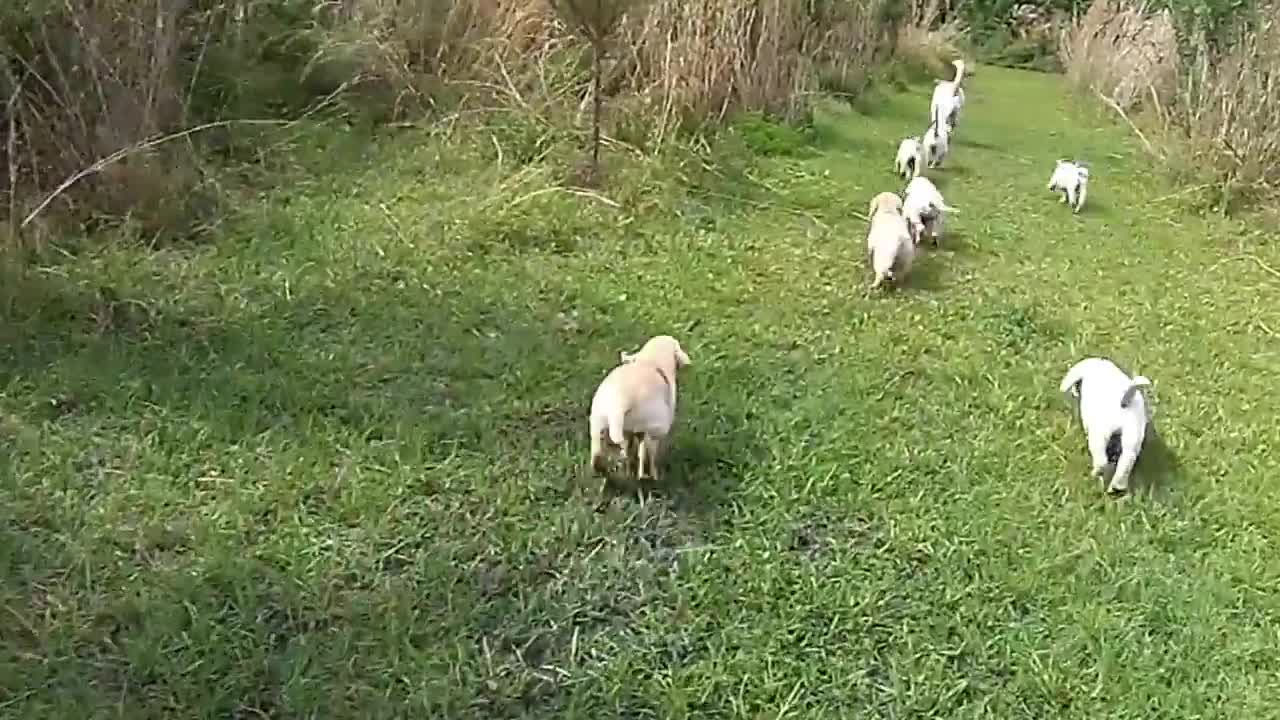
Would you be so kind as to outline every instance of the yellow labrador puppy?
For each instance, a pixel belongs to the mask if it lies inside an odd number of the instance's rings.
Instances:
[[[664,445],[675,419],[677,370],[691,365],[691,359],[672,336],[662,335],[650,339],[636,354],[621,353],[621,364],[613,369],[600,384],[592,400],[589,422],[591,445],[590,465],[593,470],[602,475],[607,473],[608,451],[614,447],[622,448],[629,457],[632,443],[637,441],[637,475],[639,479],[659,480],[659,466]]]
[[[870,225],[867,238],[867,247],[875,277],[870,289],[876,289],[886,282],[899,282],[908,274],[914,259],[915,247],[907,221],[903,214],[903,201],[897,194],[883,191],[874,197],[870,206]]]

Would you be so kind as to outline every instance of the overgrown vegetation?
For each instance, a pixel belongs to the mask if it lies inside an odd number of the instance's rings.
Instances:
[[[1062,53],[1073,83],[1100,96],[1139,133],[1150,152],[1188,186],[1186,193],[1204,198],[1226,213],[1239,201],[1274,193],[1280,182],[1280,99],[1273,88],[1280,76],[1280,26],[1274,21],[1280,6],[1268,1],[1255,6],[1238,3],[1174,3],[1163,6],[1125,0],[1098,0],[1065,37]]]
[[[342,117],[365,126],[403,120],[432,122],[443,129],[479,118],[533,148],[516,155],[535,156],[551,144],[551,135],[577,134],[593,97],[609,96],[618,108],[603,136],[642,149],[657,147],[680,132],[719,124],[738,111],[758,111],[779,119],[802,119],[819,88],[856,93],[868,82],[883,37],[879,0],[717,0],[700,4],[666,0],[606,5],[631,12],[610,17],[609,53],[598,35],[575,33],[545,0],[349,0],[337,3],[314,0],[108,0],[92,3],[7,2],[0,12],[0,92],[6,111],[2,182],[11,229],[23,223],[69,176],[90,169],[46,208],[76,220],[129,218],[146,237],[179,237],[199,232],[215,221],[222,192],[210,162],[261,162],[263,125],[243,120],[285,123],[299,117]],[[156,139],[182,132],[161,144]]]

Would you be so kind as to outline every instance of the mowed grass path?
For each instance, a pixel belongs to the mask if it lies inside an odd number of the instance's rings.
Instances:
[[[622,208],[540,189],[549,175],[517,132],[458,143],[399,135],[369,147],[357,140],[299,138],[275,190],[248,198],[210,246],[89,249],[27,277],[0,327],[0,714],[11,717],[854,718],[1248,718],[1273,716],[1280,693],[1280,429],[1272,392],[1280,383],[1280,308],[1275,301],[1280,253],[1238,225],[1181,215],[1121,130],[1079,121],[1054,77],[980,67],[948,166],[933,175],[958,214],[943,249],[923,257],[907,290],[869,298],[862,214],[874,192],[902,187],[889,170],[897,139],[923,130],[928,89],[884,96],[873,114],[828,107],[811,145],[766,159],[730,153],[712,170],[692,158],[624,159],[607,192]],[[620,351],[663,331],[679,336],[696,364],[680,377],[680,421],[669,479],[643,500],[626,494],[595,514],[597,484],[583,479],[589,397]],[[1069,364],[1087,354],[1102,354],[1155,379],[1156,429],[1129,499],[1109,500],[1089,477],[1082,431],[1056,386]],[[1058,156],[1092,162],[1090,205],[1074,218],[1043,187]]]

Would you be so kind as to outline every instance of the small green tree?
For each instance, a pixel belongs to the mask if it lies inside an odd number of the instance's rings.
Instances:
[[[607,54],[609,40],[617,31],[625,14],[639,5],[639,0],[553,0],[553,5],[558,15],[578,34],[588,42],[592,51],[592,126],[590,156],[590,178],[598,178],[602,106],[602,85],[603,63]]]

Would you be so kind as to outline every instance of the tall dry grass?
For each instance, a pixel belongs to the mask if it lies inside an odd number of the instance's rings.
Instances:
[[[1203,32],[1178,32],[1175,17],[1146,3],[1127,0],[1097,0],[1064,37],[1061,53],[1068,75],[1077,86],[1095,93],[1130,123],[1154,156],[1187,181],[1218,189],[1220,208],[1226,211],[1238,194],[1275,193],[1280,181],[1280,29],[1275,19],[1280,3],[1267,0],[1242,17],[1224,42],[1209,43]]]
[[[1280,4],[1273,0],[1258,7],[1257,21],[1237,30],[1223,50],[1215,49],[1201,36],[1191,38],[1189,57],[1180,68],[1175,98],[1170,110],[1166,111],[1167,123],[1188,140],[1191,167],[1212,168],[1223,187],[1225,207],[1237,191],[1275,193],[1280,185],[1280,25],[1275,21]]]
[[[907,0],[903,8],[904,13],[896,29],[893,44],[895,60],[912,71],[926,77],[943,79],[950,78],[954,73],[951,62],[962,57],[969,30],[959,14],[963,3],[944,0]]]
[[[132,216],[160,232],[187,223],[190,208],[175,209],[172,195],[199,199],[202,183],[198,137],[180,133],[190,126],[246,118],[291,118],[322,101],[354,100],[345,107],[378,121],[500,112],[520,114],[546,126],[580,116],[593,101],[586,44],[565,27],[547,0],[146,0],[101,0],[91,3],[25,3],[0,9],[0,101],[3,105],[0,182],[10,226],[36,206],[83,216]],[[756,110],[791,119],[802,117],[814,92],[835,86],[854,91],[866,83],[882,42],[881,0],[831,0],[801,3],[790,0],[649,0],[624,20],[608,50],[602,88],[619,113],[607,113],[636,142],[663,143],[677,128],[717,123],[739,110]],[[46,207],[38,203],[78,172],[83,176]],[[156,143],[157,138],[176,133],[174,142]]]
[[[1127,0],[1098,0],[1067,30],[1062,39],[1060,53],[1067,76],[1075,86],[1098,93],[1125,110],[1132,109],[1142,102],[1154,99],[1158,105],[1166,103],[1176,83],[1178,44],[1172,17],[1167,10],[1158,10],[1152,4]]]

